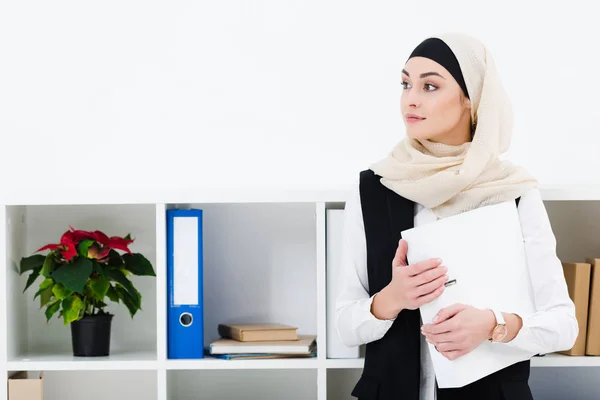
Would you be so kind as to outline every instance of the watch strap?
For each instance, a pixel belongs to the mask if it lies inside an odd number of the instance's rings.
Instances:
[[[494,313],[496,320],[496,324],[499,325],[506,325],[502,312],[496,309],[492,309],[493,314]]]

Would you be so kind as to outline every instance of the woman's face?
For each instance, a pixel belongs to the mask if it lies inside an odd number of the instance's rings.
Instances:
[[[470,103],[453,76],[441,65],[430,59],[421,57],[412,57],[406,64],[402,74],[402,81],[403,89],[401,97],[401,110],[406,129],[407,135],[415,139],[426,139],[451,145],[458,145],[470,140]]]

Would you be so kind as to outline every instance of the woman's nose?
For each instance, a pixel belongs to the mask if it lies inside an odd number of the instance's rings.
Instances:
[[[420,106],[421,102],[420,97],[418,91],[410,90],[408,90],[404,92],[403,101],[408,107],[412,108],[416,108]]]

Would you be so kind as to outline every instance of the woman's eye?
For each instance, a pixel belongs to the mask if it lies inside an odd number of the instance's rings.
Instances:
[[[425,89],[428,91],[432,91],[438,88],[434,85],[430,84],[425,84]]]
[[[405,88],[403,89],[406,89],[410,86],[408,82],[404,81],[400,84]]]

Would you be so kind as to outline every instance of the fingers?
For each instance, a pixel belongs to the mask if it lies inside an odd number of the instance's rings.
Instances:
[[[425,295],[418,297],[417,302],[417,307],[420,307],[421,305],[429,303],[438,298],[443,292],[445,288],[446,287],[442,285],[434,291]]]
[[[415,289],[415,291],[418,297],[420,297],[428,294],[433,292],[437,289],[444,285],[448,278],[444,275],[443,275],[438,278],[430,282],[423,285],[419,286]]]
[[[441,265],[442,260],[438,258],[433,258],[435,259],[430,259],[419,262],[414,264],[407,267],[407,274],[410,276],[416,276],[421,274],[427,271],[435,268]]]
[[[439,323],[429,324],[423,324],[422,328],[422,332],[426,334],[440,334],[455,331],[458,323],[453,319]]]
[[[448,332],[437,334],[433,334],[427,333],[425,334],[427,342],[438,344],[450,342],[455,342],[453,343],[459,342],[463,339],[462,335],[454,331],[450,331],[452,332]]]
[[[434,323],[438,324],[447,320],[451,318],[459,312],[464,310],[467,306],[463,304],[457,303],[445,308],[442,308],[436,315],[433,319]]]
[[[438,351],[442,353],[447,352],[454,352],[458,351],[463,350],[463,346],[461,344],[454,342],[446,342],[442,343],[436,343],[435,346]]]
[[[399,242],[395,255],[393,259],[392,264],[393,267],[402,266],[407,266],[407,262],[406,257],[408,249],[408,246],[406,241],[402,239]]]
[[[423,294],[433,291],[441,281],[441,284],[445,283],[448,279],[448,277],[446,274],[447,268],[443,266],[439,266],[422,273],[420,275],[413,277],[414,281],[419,288],[419,289],[423,289]],[[435,282],[436,284],[435,288],[429,289],[432,285],[429,285]]]
[[[469,351],[465,350],[452,350],[450,351],[440,351],[441,354],[449,360],[455,360],[460,357],[464,355]]]

